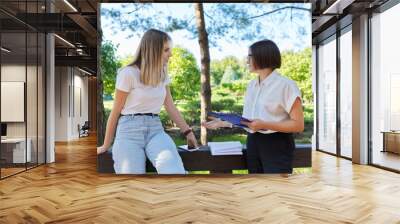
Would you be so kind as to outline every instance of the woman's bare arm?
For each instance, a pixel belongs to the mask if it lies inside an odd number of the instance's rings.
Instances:
[[[294,102],[290,112],[289,115],[290,119],[284,121],[278,122],[269,122],[258,119],[253,120],[250,122],[241,122],[244,124],[254,131],[263,130],[271,130],[281,132],[289,133],[302,132],[304,129],[304,119],[303,110],[300,98],[296,98],[295,102]]]
[[[127,97],[129,93],[116,89],[114,103],[113,102],[113,107],[110,114],[107,122],[105,136],[103,146],[99,147],[103,149],[100,150],[100,152],[98,148],[98,153],[103,153],[101,152],[107,151],[109,147],[110,147],[114,137],[117,123],[122,109],[125,103]]]
[[[183,118],[180,112],[175,105],[170,91],[169,86],[166,86],[167,93],[166,96],[164,103],[164,106],[172,121],[183,131],[189,129],[189,126]]]

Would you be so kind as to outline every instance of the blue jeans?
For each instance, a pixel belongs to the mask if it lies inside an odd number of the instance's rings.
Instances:
[[[175,144],[169,135],[165,133],[159,117],[155,116],[136,116],[131,115],[127,116],[121,116],[118,121],[115,140],[112,148],[112,152],[114,163],[114,169],[117,174],[146,174],[146,156],[151,162],[159,174],[185,174],[186,172]]]

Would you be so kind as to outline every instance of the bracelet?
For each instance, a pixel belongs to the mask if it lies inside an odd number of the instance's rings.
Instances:
[[[182,133],[186,138],[188,134],[194,131],[190,128],[188,129]]]

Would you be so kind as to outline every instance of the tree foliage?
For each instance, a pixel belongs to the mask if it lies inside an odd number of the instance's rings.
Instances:
[[[245,93],[245,88],[250,80],[256,78],[256,74],[250,74],[247,67],[241,61],[234,57],[229,56],[220,60],[211,61],[211,72],[213,80],[213,100],[212,104],[214,110],[225,110],[232,112],[241,113],[242,108],[239,104],[243,104],[243,97]],[[278,72],[287,77],[295,81],[301,91],[304,104],[310,105],[313,101],[312,90],[311,67],[311,48],[307,48],[298,52],[288,51],[290,52],[282,52],[282,65]],[[234,74],[243,74],[240,79],[234,80]],[[230,81],[220,80],[222,76],[226,76],[222,78]]]
[[[121,67],[121,65],[117,57],[116,56],[116,48],[111,42],[107,41],[102,44],[101,49],[101,63],[100,61],[102,75],[103,79],[104,90],[103,94],[106,95],[111,95],[114,93],[115,87],[115,81],[116,77],[117,69]]]
[[[300,89],[302,94],[303,102],[310,105],[313,101],[312,88],[311,59],[311,55],[312,51],[311,48],[307,48],[302,51],[298,52],[286,52],[282,53],[282,65],[278,72],[288,77],[296,82]]]
[[[186,49],[179,47],[174,47],[172,50],[172,55],[169,61],[168,73],[171,78],[171,93],[175,101],[176,100],[189,100],[193,98],[198,98],[200,87],[200,71],[196,63],[196,60],[193,54]]]
[[[211,78],[213,86],[216,86],[221,84],[222,83],[228,83],[237,80],[242,79],[246,79],[247,81],[250,75],[246,63],[244,60],[240,60],[237,58],[233,56],[229,56],[219,60],[212,60],[211,63]]]

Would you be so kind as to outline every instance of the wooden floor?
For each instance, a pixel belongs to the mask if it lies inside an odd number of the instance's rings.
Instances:
[[[378,151],[374,151],[373,158],[373,162],[374,164],[386,167],[397,170],[400,170],[400,154],[397,154],[389,152],[383,152],[376,150]]]
[[[25,167],[21,168],[17,167],[19,168],[0,168],[1,170],[1,177],[3,178],[17,173],[22,172],[26,170]]]
[[[122,176],[97,174],[96,169],[95,138],[85,138],[81,141],[64,144],[57,144],[56,156],[57,160],[55,164],[42,166],[18,175],[0,181],[0,223],[166,223],[344,223],[400,223],[400,175],[369,166],[352,165],[349,161],[318,152],[313,153],[313,172],[308,174],[297,174],[287,178],[275,175],[197,176],[176,177],[170,176]]]
[[[12,167],[0,168],[1,170],[1,178],[5,178],[9,176],[17,174],[25,171],[37,167],[37,164],[30,164],[26,166],[26,169],[24,165],[18,165],[18,167]]]

